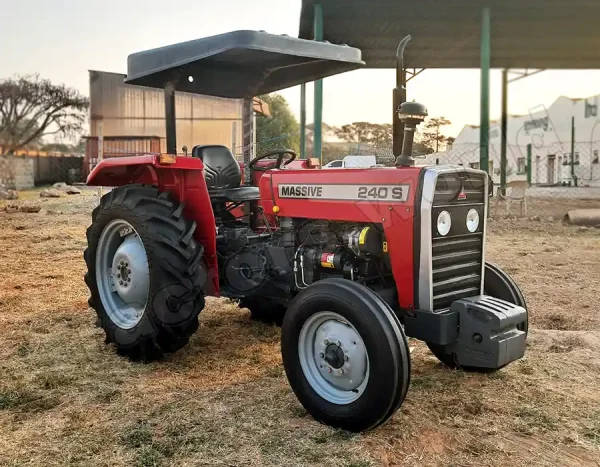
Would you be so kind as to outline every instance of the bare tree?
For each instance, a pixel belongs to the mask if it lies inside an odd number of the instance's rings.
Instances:
[[[34,142],[39,142],[44,136],[55,135],[69,137],[81,132],[89,105],[89,99],[82,95],[76,90],[65,85],[54,85],[48,80],[42,79],[37,75],[12,78],[0,81],[0,144],[6,153],[12,153]]]

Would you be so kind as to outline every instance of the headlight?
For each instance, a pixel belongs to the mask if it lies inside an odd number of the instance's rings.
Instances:
[[[448,234],[451,228],[452,221],[451,220],[451,214],[447,211],[443,211],[438,215],[437,222],[437,230],[440,235],[444,236]]]
[[[477,210],[473,209],[471,209],[468,213],[466,219],[466,224],[468,231],[472,233],[477,231],[479,224],[479,214]]]

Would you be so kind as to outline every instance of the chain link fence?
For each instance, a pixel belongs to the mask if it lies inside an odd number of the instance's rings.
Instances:
[[[573,158],[570,144],[557,142],[546,146],[528,146],[507,145],[506,182],[517,181],[528,181],[530,185],[527,194],[533,197],[568,197],[583,199],[600,199],[600,141],[575,143]],[[420,161],[429,165],[451,164],[474,168],[480,168],[478,143],[454,145],[446,151],[427,155]],[[499,146],[490,145],[489,162],[489,170],[495,185],[499,186],[501,182],[501,156]]]

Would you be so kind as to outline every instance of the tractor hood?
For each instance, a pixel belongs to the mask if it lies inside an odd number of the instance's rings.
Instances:
[[[136,53],[129,56],[126,83],[163,89],[167,82],[173,82],[177,91],[231,98],[247,98],[279,90],[359,68],[365,65],[361,58],[361,50],[347,46],[294,38],[284,35],[274,35],[263,32],[241,30]]]

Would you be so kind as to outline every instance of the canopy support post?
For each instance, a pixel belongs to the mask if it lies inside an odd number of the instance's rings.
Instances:
[[[322,161],[322,124],[323,102],[323,80],[317,80],[314,84],[314,157],[318,158],[321,163]],[[323,12],[321,3],[314,4],[314,40],[317,41],[322,42],[324,37],[323,26]]]
[[[489,172],[489,108],[490,78],[491,35],[490,18],[490,7],[485,7],[482,11],[481,36],[480,53],[481,81],[480,120],[480,169]]]
[[[252,158],[253,128],[253,98],[243,98],[242,119],[242,124],[243,128],[242,133],[243,161],[245,165],[244,176],[246,184],[250,182],[250,172],[247,168],[249,163]]]
[[[301,83],[300,109],[300,159],[306,159],[306,83]]]
[[[177,155],[176,129],[175,96],[175,85],[170,81],[165,84],[164,90],[165,104],[166,136],[166,144],[167,154]]]

